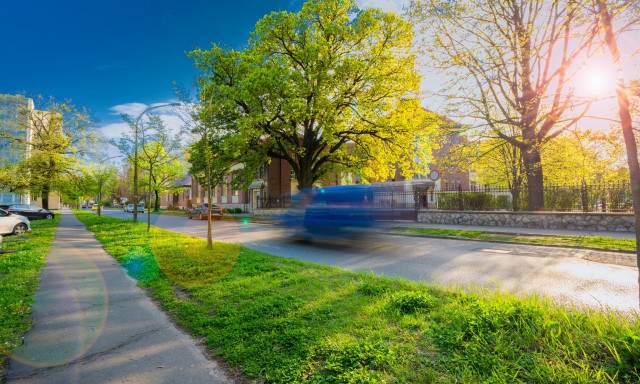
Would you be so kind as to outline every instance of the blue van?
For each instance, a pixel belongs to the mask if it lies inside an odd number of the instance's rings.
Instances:
[[[337,238],[344,239],[356,238],[371,232],[387,222],[401,218],[403,213],[407,211],[415,212],[416,202],[412,191],[416,188],[432,187],[433,181],[428,185],[424,183],[397,182],[391,183],[364,184],[306,189],[293,196],[288,213],[283,218],[283,223],[294,238],[303,240],[320,239],[332,239]],[[397,205],[390,204],[391,197],[397,203],[400,198],[405,200],[400,210]],[[393,197],[393,190],[403,192]]]

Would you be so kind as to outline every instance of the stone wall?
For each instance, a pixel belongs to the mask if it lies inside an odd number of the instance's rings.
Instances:
[[[281,208],[283,209],[277,208],[272,208],[270,209],[254,209],[253,213],[254,213],[255,216],[274,216],[283,215],[287,213],[289,209],[285,208]]]
[[[635,231],[633,214],[584,213],[548,212],[491,212],[469,211],[453,211],[419,210],[417,222],[436,224],[459,224],[463,225],[525,227],[530,228],[569,229],[606,231],[631,232]]]

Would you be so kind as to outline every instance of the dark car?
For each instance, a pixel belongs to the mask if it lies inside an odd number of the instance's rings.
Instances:
[[[188,213],[188,218],[190,219],[197,218],[201,220],[207,218],[208,214],[208,203],[195,203],[191,208]],[[212,204],[211,215],[213,219],[222,219],[223,213],[222,208],[221,208],[215,204]]]
[[[55,215],[49,210],[44,209],[34,205],[24,204],[13,204],[8,206],[5,210],[9,212],[27,217],[30,220],[49,219],[53,219]]]

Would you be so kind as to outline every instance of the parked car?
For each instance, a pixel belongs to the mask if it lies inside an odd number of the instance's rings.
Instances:
[[[127,204],[124,210],[124,212],[133,213],[134,208],[134,204]],[[138,203],[137,208],[137,212],[145,213],[144,212],[144,204],[142,203]]]
[[[30,221],[26,217],[8,212],[0,208],[0,235],[11,235],[9,234],[18,235],[23,234],[31,230],[30,225]]]
[[[190,219],[197,218],[201,220],[206,219],[208,215],[208,203],[195,203],[191,208],[188,213],[188,218]],[[222,209],[216,204],[212,204],[211,209],[211,215],[213,219],[222,219],[223,213]]]
[[[91,209],[93,211],[97,211],[99,206],[98,204],[94,204]]]
[[[41,208],[37,206],[28,204],[12,204],[7,207],[6,211],[24,216],[30,220],[47,219],[53,219],[55,216],[53,212],[49,210]]]

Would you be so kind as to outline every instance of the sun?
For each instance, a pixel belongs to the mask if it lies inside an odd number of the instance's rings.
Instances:
[[[577,89],[580,95],[581,94],[588,97],[606,97],[611,95],[615,90],[615,84],[616,78],[612,66],[597,64],[591,64],[583,69],[577,79]]]

